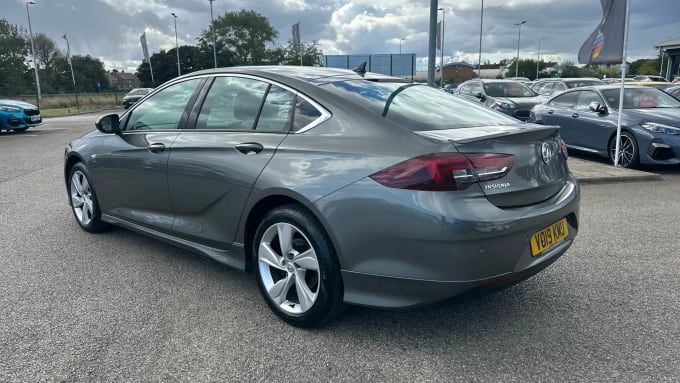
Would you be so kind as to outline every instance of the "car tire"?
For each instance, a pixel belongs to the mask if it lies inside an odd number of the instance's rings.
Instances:
[[[101,212],[96,195],[93,182],[88,174],[87,168],[81,163],[76,163],[69,172],[68,184],[67,185],[70,205],[75,218],[78,224],[86,231],[94,233],[101,232],[110,226],[101,220]]]
[[[296,205],[284,205],[267,213],[256,230],[253,246],[255,273],[260,290],[268,305],[277,316],[292,325],[305,328],[317,327],[333,319],[344,311],[343,294],[343,286],[338,261],[328,236],[316,218],[306,210]]]
[[[621,136],[618,165],[625,168],[633,168],[638,166],[639,162],[639,154],[637,142],[632,134],[628,132],[621,132]],[[609,153],[610,160],[614,163],[616,147],[616,135],[610,140]]]

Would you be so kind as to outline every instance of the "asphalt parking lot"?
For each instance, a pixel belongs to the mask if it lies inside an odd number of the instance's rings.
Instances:
[[[63,147],[68,141],[93,129],[95,114],[51,119],[24,134],[0,133],[0,380],[9,382],[52,381],[399,381],[531,382],[536,381],[625,382],[680,382],[680,242],[677,238],[680,202],[680,167],[645,167],[643,177],[606,178],[582,184],[581,225],[579,236],[567,254],[544,272],[512,288],[490,296],[455,300],[413,310],[393,311],[353,308],[323,329],[309,331],[292,328],[274,317],[260,297],[254,278],[207,259],[120,228],[98,235],[85,233],[77,226],[68,207],[62,172]],[[583,155],[572,155],[573,172],[611,172],[605,161]]]

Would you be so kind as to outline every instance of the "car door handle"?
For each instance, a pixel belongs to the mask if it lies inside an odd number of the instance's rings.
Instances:
[[[546,113],[550,114],[554,114],[554,110],[548,110],[548,112]]]
[[[570,116],[573,118],[578,118],[579,116],[579,114],[578,113],[574,113]]]
[[[264,148],[261,144],[257,143],[249,142],[250,143],[245,143],[239,144],[235,146],[236,150],[246,155],[251,155],[256,154],[262,151]]]
[[[160,153],[164,151],[166,147],[165,146],[163,143],[155,143],[148,145],[147,148],[150,152],[155,153]]]

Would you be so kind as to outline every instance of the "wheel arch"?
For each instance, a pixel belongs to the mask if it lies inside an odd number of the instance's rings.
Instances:
[[[316,209],[308,203],[305,203],[298,198],[284,194],[274,194],[263,197],[250,208],[243,227],[243,237],[245,260],[245,270],[249,273],[253,271],[254,262],[252,249],[255,233],[259,224],[267,213],[276,208],[286,205],[295,205],[307,211],[320,223],[321,227],[326,234],[335,253],[338,261],[341,265],[339,251],[332,233],[328,228],[327,224]]]
[[[79,156],[75,154],[69,154],[65,161],[64,168],[64,179],[66,184],[68,184],[69,180],[69,176],[72,168],[78,163],[80,162],[84,162],[84,160]]]

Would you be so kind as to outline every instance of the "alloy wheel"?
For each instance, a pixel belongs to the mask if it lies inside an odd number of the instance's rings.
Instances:
[[[72,174],[70,191],[71,200],[71,204],[77,219],[81,224],[85,226],[89,225],[93,218],[94,212],[94,207],[92,197],[92,189],[85,175],[82,171],[78,170]]]
[[[311,243],[304,233],[290,223],[279,222],[273,224],[267,228],[262,237],[258,246],[258,265],[262,283],[267,295],[281,310],[288,314],[302,314],[308,311],[314,304],[319,296],[320,282],[320,272],[319,263],[316,252]]]
[[[619,157],[618,164],[623,167],[628,167],[634,162],[636,153],[636,149],[635,144],[632,139],[629,135],[622,134],[620,138]],[[610,157],[613,161],[616,156],[616,140],[612,140],[610,151]]]

